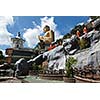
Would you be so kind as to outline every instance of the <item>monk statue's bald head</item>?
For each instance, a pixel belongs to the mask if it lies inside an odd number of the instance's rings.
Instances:
[[[46,32],[50,30],[50,27],[47,25],[45,25],[45,27],[43,29],[44,32]]]

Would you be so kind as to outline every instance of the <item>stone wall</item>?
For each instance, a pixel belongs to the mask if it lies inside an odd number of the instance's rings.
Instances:
[[[77,59],[77,65],[76,63],[75,67],[82,67],[86,65],[91,64],[96,67],[97,66],[99,66],[100,64],[100,40],[99,42],[95,44],[91,47],[87,49],[85,49],[73,55],[71,55]]]

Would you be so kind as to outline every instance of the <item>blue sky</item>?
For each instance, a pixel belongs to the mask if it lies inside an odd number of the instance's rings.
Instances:
[[[89,18],[88,16],[46,16],[48,17],[42,16],[12,16],[8,17],[8,16],[5,17],[1,16],[0,19],[0,25],[1,23],[0,28],[0,49],[4,49],[3,50],[9,47],[10,47],[11,41],[10,42],[10,37],[15,37],[17,32],[21,32],[21,36],[26,40],[25,45],[25,47],[31,47],[31,48],[35,46],[35,43],[36,45],[38,41],[37,36],[39,35],[43,35],[44,33],[42,31],[43,26],[47,24],[51,26],[51,28],[55,31],[56,37],[56,39],[63,36],[65,34],[69,32],[71,28],[72,28],[76,25],[80,23],[84,22],[86,23]]]
[[[72,28],[77,24],[83,22],[88,22],[86,21],[90,18],[87,16],[47,16],[48,18],[53,17],[54,17],[54,21],[57,25],[57,29],[62,33],[60,34],[65,34],[65,33],[70,31],[70,28]],[[9,24],[7,28],[9,29],[8,30],[8,31],[14,34],[16,34],[16,32],[21,31],[19,32],[23,32],[23,29],[26,28],[33,28],[32,20],[33,21],[35,21],[39,26],[41,22],[40,19],[41,18],[46,17],[44,16],[14,16],[14,19],[15,23],[13,27],[12,28]]]

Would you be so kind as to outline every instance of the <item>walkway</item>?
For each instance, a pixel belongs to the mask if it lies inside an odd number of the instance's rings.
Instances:
[[[33,76],[28,76],[21,81],[24,83],[64,83],[64,81],[60,81],[52,80],[48,80],[40,79],[39,77]]]

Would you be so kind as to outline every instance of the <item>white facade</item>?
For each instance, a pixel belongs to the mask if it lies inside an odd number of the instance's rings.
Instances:
[[[18,35],[14,38],[11,38],[12,44],[12,48],[23,48],[24,46],[23,45],[25,41],[26,40],[24,40],[20,37]]]

